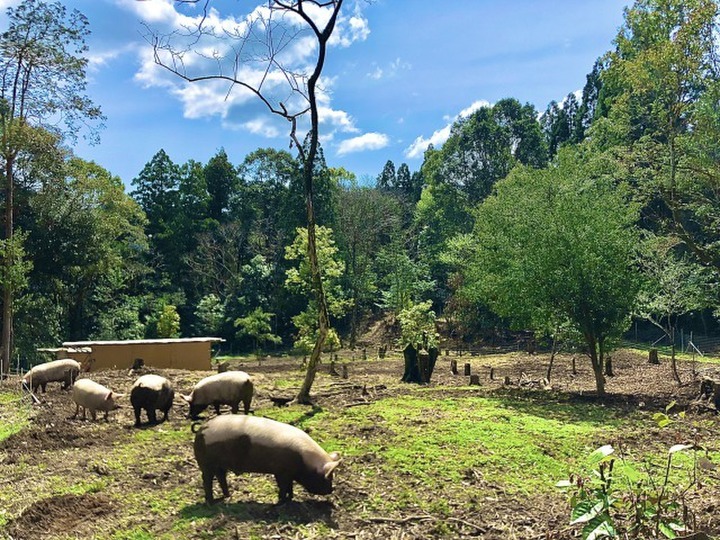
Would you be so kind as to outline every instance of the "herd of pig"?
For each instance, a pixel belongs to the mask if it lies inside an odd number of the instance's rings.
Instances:
[[[337,452],[328,454],[308,435],[296,427],[269,419],[248,415],[254,390],[252,379],[247,373],[240,371],[229,371],[206,377],[197,383],[190,394],[180,396],[190,407],[189,416],[194,420],[210,405],[215,406],[216,416],[203,424],[194,423],[191,430],[195,433],[194,453],[201,472],[206,503],[213,503],[213,480],[217,479],[224,497],[229,497],[227,472],[231,471],[237,474],[245,472],[274,474],[279,491],[279,502],[289,501],[293,498],[292,483],[297,482],[311,493],[322,495],[331,494],[333,472],[341,461]],[[83,408],[83,420],[88,410],[95,421],[97,411],[104,412],[106,421],[109,412],[120,407],[117,400],[123,396],[88,378],[78,378],[82,366],[73,359],[62,359],[35,366],[23,378],[23,385],[35,393],[40,386],[45,393],[48,382],[63,382],[63,390],[72,387],[72,398],[76,406],[74,419]],[[161,410],[166,421],[174,399],[174,391],[170,381],[158,375],[143,375],[136,380],[130,392],[130,401],[135,413],[135,426],[140,426],[141,411],[145,410],[150,423],[157,423],[156,411]],[[230,405],[233,414],[220,416],[220,404]],[[241,402],[245,415],[237,415]]]

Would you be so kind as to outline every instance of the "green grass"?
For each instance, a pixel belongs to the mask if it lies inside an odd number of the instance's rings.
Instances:
[[[29,419],[32,413],[32,408],[26,396],[19,392],[0,392],[0,441],[1,441],[20,431],[28,425]]]

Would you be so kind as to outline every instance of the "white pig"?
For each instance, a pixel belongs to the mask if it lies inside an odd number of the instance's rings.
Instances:
[[[38,387],[42,387],[43,394],[46,392],[46,386],[48,382],[64,382],[62,389],[66,389],[73,385],[81,369],[81,365],[73,359],[68,358],[52,361],[35,366],[25,374],[23,381],[27,386],[32,386],[32,391],[36,392]]]
[[[190,395],[180,395],[180,397],[190,405],[190,417],[196,419],[199,413],[210,405],[214,405],[216,414],[220,415],[220,404],[226,404],[231,406],[232,413],[238,413],[240,401],[244,407],[244,413],[248,414],[253,395],[253,383],[250,375],[242,371],[228,371],[204,378],[196,384]]]
[[[96,411],[103,411],[105,420],[107,421],[109,411],[120,408],[120,406],[115,400],[124,396],[124,394],[118,394],[113,392],[104,386],[86,378],[76,381],[73,387],[72,397],[76,405],[76,411],[72,418],[76,418],[81,407],[83,408],[83,419],[86,419],[86,411],[89,410],[93,420],[96,420]]]

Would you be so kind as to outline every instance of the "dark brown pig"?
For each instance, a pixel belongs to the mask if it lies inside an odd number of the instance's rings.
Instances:
[[[242,371],[228,371],[204,378],[197,383],[190,395],[180,395],[180,397],[190,405],[190,417],[196,420],[198,415],[210,405],[214,405],[216,414],[220,415],[220,404],[230,405],[232,413],[238,413],[240,401],[244,407],[244,413],[248,414],[254,391],[252,379],[248,374]]]
[[[153,424],[157,423],[156,410],[161,410],[164,414],[163,421],[167,421],[169,411],[172,406],[174,397],[174,391],[169,381],[165,378],[158,375],[150,374],[141,376],[137,379],[132,388],[130,394],[130,402],[134,409],[135,417],[136,421],[134,426],[139,427],[141,424],[140,418],[142,409],[145,409],[149,423]]]
[[[245,472],[274,474],[279,490],[279,503],[291,500],[293,496],[293,482],[298,482],[310,493],[324,495],[332,493],[332,475],[340,460],[338,453],[327,454],[308,434],[293,426],[265,418],[250,416],[227,415],[215,417],[197,430],[194,443],[194,453],[202,474],[206,502],[213,503],[213,479],[217,478],[224,497],[229,497],[227,472],[231,471],[237,474]]]

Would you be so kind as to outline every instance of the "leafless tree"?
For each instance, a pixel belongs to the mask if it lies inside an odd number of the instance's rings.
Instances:
[[[301,403],[308,403],[321,353],[329,328],[328,310],[317,259],[313,183],[313,176],[319,137],[318,84],[326,59],[328,44],[337,23],[343,0],[270,0],[243,19],[231,22],[221,21],[212,9],[211,0],[178,0],[182,3],[194,3],[199,9],[195,18],[181,28],[164,35],[150,30],[148,36],[153,46],[155,63],[187,82],[225,84],[226,99],[249,95],[262,102],[270,113],[289,122],[290,146],[296,148],[303,166],[308,235],[308,256],[318,308],[318,335],[308,365],[305,379],[296,399]],[[306,55],[310,59],[304,67],[295,67],[297,59]],[[309,116],[309,124],[304,142],[300,140]],[[208,63],[213,64],[213,72],[206,71]]]

